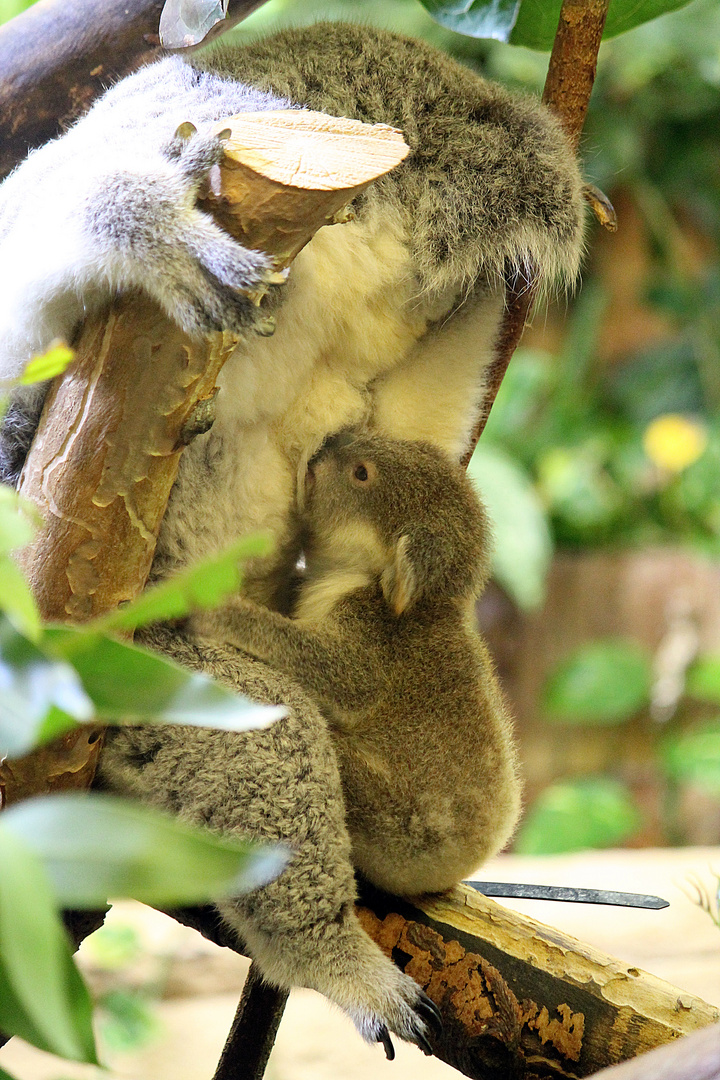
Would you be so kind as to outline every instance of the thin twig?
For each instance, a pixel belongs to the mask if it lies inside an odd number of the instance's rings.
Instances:
[[[610,0],[563,0],[558,27],[551,56],[542,99],[559,117],[573,147],[577,148],[585,119],[596,72],[598,52]],[[482,433],[511,358],[520,340],[535,297],[536,284],[532,274],[529,280],[508,282],[506,288],[506,307],[497,342],[495,358],[489,368],[478,421],[463,463],[467,464]]]
[[[288,991],[275,988],[266,983],[254,961],[250,968],[234,1020],[214,1076],[214,1080],[262,1080],[288,997]]]

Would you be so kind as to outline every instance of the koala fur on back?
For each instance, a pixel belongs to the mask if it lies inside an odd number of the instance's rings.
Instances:
[[[354,865],[376,886],[400,896],[442,891],[457,883],[505,845],[519,814],[519,788],[509,720],[488,652],[475,628],[475,603],[488,575],[487,525],[483,509],[464,470],[431,445],[348,434],[330,439],[311,463],[303,514],[306,569],[291,619],[241,598],[221,609],[194,617],[194,631],[242,649],[294,678],[316,702],[329,723],[341,772]]]
[[[467,446],[505,305],[503,275],[535,273],[548,289],[575,280],[582,246],[582,186],[577,164],[557,120],[537,102],[513,96],[422,43],[365,27],[319,24],[239,47],[220,46],[188,61],[172,55],[118,82],[64,136],[37,150],[0,186],[0,379],[9,380],[56,336],[70,340],[86,312],[100,309],[119,290],[143,288],[189,333],[233,332],[238,346],[222,371],[214,426],[185,449],[158,543],[153,575],[157,578],[223,547],[237,536],[261,528],[275,535],[277,556],[253,566],[247,590],[257,600],[273,606],[300,545],[294,506],[298,478],[327,436],[351,425],[398,439],[424,440],[457,458]],[[145,636],[148,644],[259,699],[289,703],[290,714],[268,730],[239,735],[191,729],[115,730],[101,762],[101,782],[223,831],[288,842],[297,854],[286,872],[271,886],[220,909],[248,945],[267,977],[282,986],[311,985],[345,1008],[366,1038],[386,1040],[388,1029],[423,1046],[434,1016],[418,987],[391,964],[361,930],[353,911],[354,886],[339,775],[326,719],[293,680],[227,646],[212,646],[168,627]],[[235,113],[289,107],[317,109],[401,128],[411,147],[409,159],[356,200],[354,222],[321,230],[295,260],[286,286],[274,286],[259,310],[244,295],[268,285],[268,259],[228,238],[196,205],[196,194],[223,148],[208,132],[214,122]],[[0,477],[15,483],[42,408],[42,389],[15,389],[0,439]],[[259,337],[253,330],[270,310],[277,321],[274,337]],[[174,133],[189,121],[198,131],[187,139]]]

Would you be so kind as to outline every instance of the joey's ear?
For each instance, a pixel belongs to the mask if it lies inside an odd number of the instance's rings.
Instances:
[[[399,616],[423,595],[432,590],[435,584],[439,584],[445,573],[446,554],[440,537],[426,528],[419,527],[402,534],[396,543],[389,563],[381,575],[381,587],[386,600],[395,614]]]

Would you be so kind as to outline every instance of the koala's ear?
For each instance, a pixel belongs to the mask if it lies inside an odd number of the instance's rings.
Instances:
[[[422,595],[432,589],[434,581],[444,574],[445,553],[440,538],[429,530],[420,527],[401,535],[394,547],[391,560],[381,575],[381,587],[386,600],[395,615],[400,615]]]

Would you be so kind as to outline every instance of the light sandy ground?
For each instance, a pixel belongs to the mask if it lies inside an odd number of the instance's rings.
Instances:
[[[616,851],[538,858],[502,856],[482,869],[483,880],[523,881],[655,893],[671,901],[671,907],[660,912],[583,905],[519,901],[502,901],[534,918],[557,927],[720,1006],[720,931],[682,892],[689,873],[699,875],[712,890],[718,884],[708,868],[715,865],[720,873],[720,847],[653,851]],[[163,1033],[141,1053],[110,1056],[110,1073],[69,1065],[15,1041],[0,1052],[0,1065],[21,1080],[156,1080],[210,1080],[235,1010],[248,962],[202,940],[198,935],[139,905],[118,904],[110,918],[137,926],[146,946],[147,958],[130,973],[131,981],[141,982],[162,972],[165,982],[165,998],[156,1006]],[[310,990],[292,993],[267,1073],[267,1080],[417,1080],[451,1080],[458,1073],[409,1046],[398,1045],[396,1062],[385,1062],[381,1048],[365,1046],[345,1017]],[[83,965],[93,983],[101,988],[122,977],[99,972],[90,947],[83,948]]]

